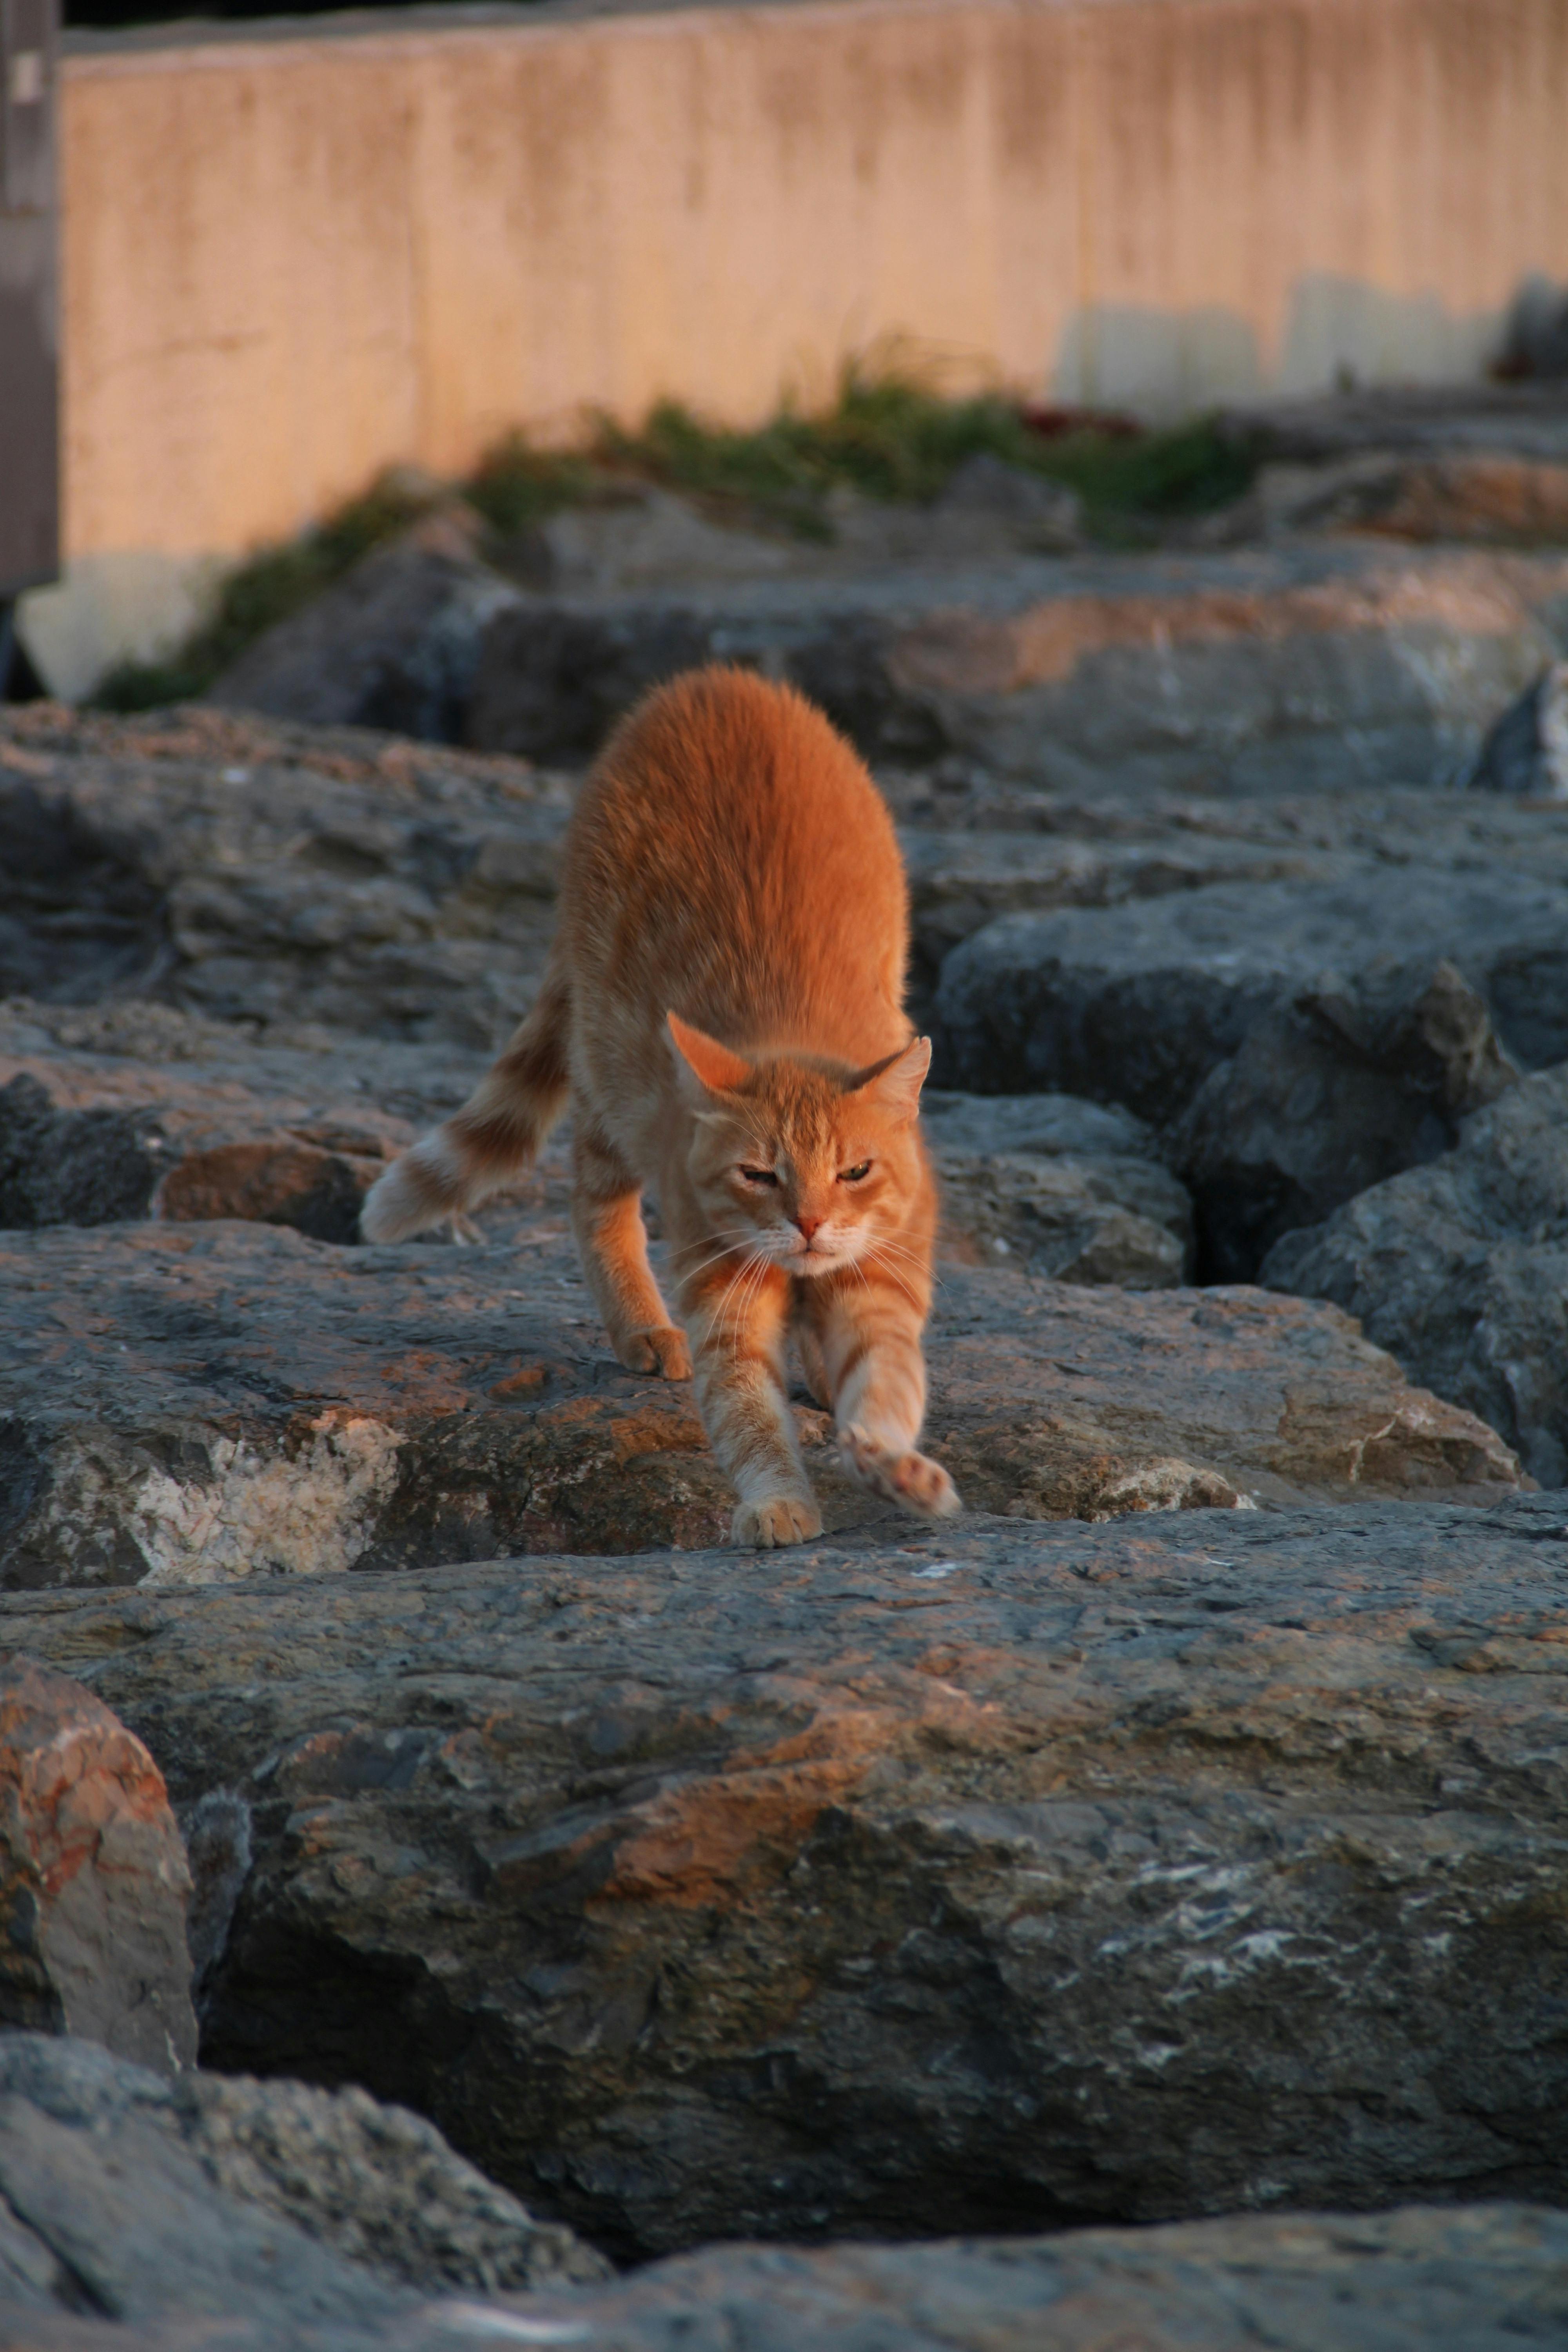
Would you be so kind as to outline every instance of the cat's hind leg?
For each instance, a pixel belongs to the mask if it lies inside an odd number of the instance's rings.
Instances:
[[[958,1513],[961,1500],[947,1471],[916,1447],[924,1415],[926,1385],[920,1318],[899,1283],[879,1279],[875,1272],[864,1285],[834,1284],[813,1294],[811,1314],[833,1399],[841,1458],[848,1473],[867,1489],[918,1516],[940,1517]]]
[[[630,1370],[682,1381],[691,1378],[692,1365],[686,1337],[674,1323],[648,1263],[646,1229],[640,1210],[640,1188],[611,1145],[585,1124],[574,1142],[573,1223],[581,1261],[618,1360]]]
[[[565,1108],[570,1083],[565,1050],[571,992],[559,971],[548,973],[534,1006],[470,1098],[452,1118],[405,1152],[378,1178],[361,1205],[360,1228],[367,1242],[395,1243],[444,1220],[451,1220],[455,1237],[478,1238],[464,1213],[531,1165],[546,1135]]]

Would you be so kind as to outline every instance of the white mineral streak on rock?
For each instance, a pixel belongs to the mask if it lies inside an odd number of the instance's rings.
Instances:
[[[146,1585],[194,1585],[238,1580],[256,1572],[316,1574],[346,1571],[372,1539],[376,1516],[393,1490],[400,1433],[366,1416],[340,1421],[321,1415],[310,1445],[293,1456],[259,1454],[247,1441],[218,1440],[212,1448],[210,1478],[184,1480],[160,1471],[149,1475],[132,1502],[126,1524],[148,1564]]]
[[[1177,1456],[1157,1457],[1110,1480],[1100,1493],[1098,1508],[1089,1515],[1092,1522],[1139,1510],[1199,1508],[1257,1509],[1256,1502],[1214,1470],[1201,1468]]]

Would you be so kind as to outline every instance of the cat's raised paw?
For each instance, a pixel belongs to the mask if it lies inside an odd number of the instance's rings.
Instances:
[[[961,1502],[952,1480],[942,1465],[915,1450],[894,1448],[875,1439],[858,1424],[850,1423],[840,1433],[840,1449],[846,1469],[870,1491],[916,1515],[936,1517],[952,1517],[962,1509]]]
[[[821,1514],[812,1500],[791,1497],[778,1497],[737,1505],[731,1522],[731,1541],[738,1547],[762,1549],[780,1547],[812,1538],[822,1532]]]
[[[620,1361],[633,1371],[654,1374],[674,1381],[689,1381],[692,1377],[692,1364],[686,1335],[676,1327],[655,1327],[628,1335],[616,1349]]]

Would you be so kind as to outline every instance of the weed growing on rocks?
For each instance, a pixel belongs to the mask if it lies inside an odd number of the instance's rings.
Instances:
[[[1030,408],[997,392],[954,399],[906,373],[846,369],[834,404],[812,415],[784,404],[771,420],[750,431],[716,426],[675,402],[660,403],[635,434],[601,416],[576,450],[543,450],[516,432],[497,445],[464,481],[449,487],[398,467],[295,540],[263,548],[225,576],[210,617],[176,650],[156,662],[122,662],[105,677],[93,698],[99,708],[128,712],[197,698],[257,638],[341,578],[359,559],[451,493],[478,512],[499,547],[562,510],[649,485],[699,498],[723,520],[775,527],[806,541],[832,541],[835,493],[916,505],[935,499],[965,461],[985,455],[1078,492],[1092,533],[1111,543],[1142,536],[1160,520],[1223,506],[1247,490],[1257,465],[1249,447],[1206,419],[1153,432],[1124,417],[1090,411]]]

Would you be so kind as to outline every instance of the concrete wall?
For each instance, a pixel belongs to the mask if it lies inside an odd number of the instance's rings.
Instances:
[[[841,358],[901,334],[948,362],[955,383],[999,380],[1034,392],[1171,412],[1218,396],[1325,385],[1346,365],[1363,379],[1474,373],[1522,275],[1568,276],[1568,0],[786,0],[652,13],[489,10],[483,23],[342,19],[78,46],[63,85],[65,540],[75,593],[47,592],[28,612],[28,636],[56,681],[79,688],[112,650],[147,645],[187,618],[214,562],[302,525],[397,458],[456,472],[514,423],[561,435],[588,404],[636,421],[663,394],[730,421],[760,418],[785,388],[825,394]]]

